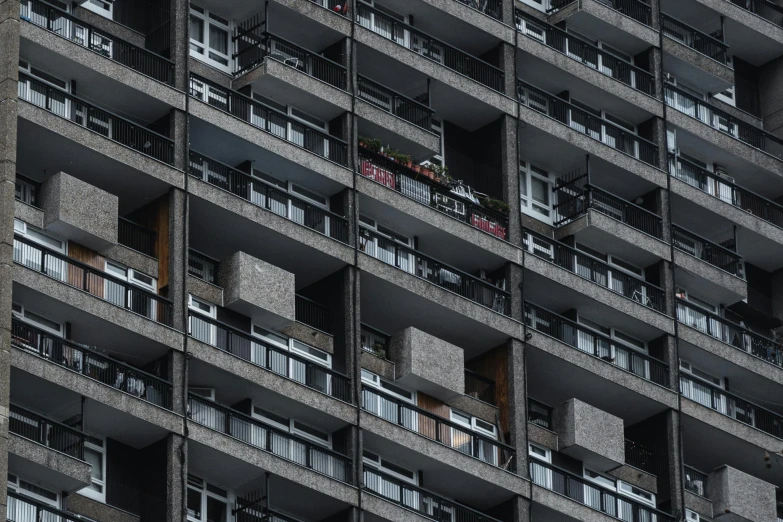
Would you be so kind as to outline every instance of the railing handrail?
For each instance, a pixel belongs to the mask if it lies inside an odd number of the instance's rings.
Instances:
[[[320,59],[346,71],[347,73],[347,67],[326,57],[319,53],[292,42],[270,31],[263,31],[261,35],[275,39],[285,43],[290,46]],[[266,56],[272,57],[270,54],[269,49],[267,49]]]
[[[54,508],[37,500],[9,489],[7,492],[7,496],[21,502],[29,504],[44,512],[53,514],[55,516],[51,519],[66,522],[83,522],[83,517]],[[41,520],[49,520],[49,517],[42,517]],[[1,516],[5,518],[6,514]]]
[[[709,473],[707,473],[691,465],[687,464],[683,464],[684,469],[689,469],[705,476],[709,476]]]
[[[220,261],[208,255],[207,255],[200,251],[189,247],[188,250],[188,254],[193,253],[200,257],[217,265],[221,262]]]
[[[698,378],[691,374],[680,372],[679,374],[680,380],[687,380],[704,386],[715,392],[716,392],[730,398],[737,399],[759,410],[767,413],[775,418],[779,419],[783,424],[783,415],[772,411],[740,396],[732,393],[705,380]]]
[[[363,330],[364,329],[368,330],[372,333],[374,333],[378,334],[387,338],[391,338],[391,335],[383,331],[369,325],[363,322],[359,324]]]
[[[707,239],[686,228],[676,224],[672,224],[672,229],[681,231],[703,243],[717,249],[734,258],[739,261],[743,257],[737,252]],[[676,244],[674,246],[680,250]]]
[[[136,222],[121,216],[118,216],[118,221],[121,221],[141,231],[150,235],[154,238],[157,236],[157,232],[154,230],[139,224]]]
[[[585,190],[602,193],[620,201],[622,204],[627,205],[662,222],[662,217],[656,213],[642,207],[633,202],[619,196],[607,190],[588,183],[584,185],[586,189]]]
[[[369,78],[369,77],[359,74],[357,74],[359,82],[367,82],[374,85],[399,97],[404,99],[409,102],[419,106],[422,109],[434,114],[434,109],[398,91],[388,87],[387,86]]]
[[[774,344],[781,350],[783,350],[783,345],[765,336],[750,330],[711,311],[687,300],[677,297],[676,298],[676,302],[690,308],[694,308],[698,311],[715,320],[726,324],[741,331],[746,334],[757,337]]]
[[[757,12],[751,10],[731,0],[728,0],[734,5],[740,8],[753,15],[763,19],[779,27],[783,27],[783,24],[777,23],[773,20],[768,18]],[[761,2],[763,6],[768,8],[781,14],[783,14],[783,7],[773,3],[768,0],[755,0],[753,1]]]
[[[697,29],[691,25],[675,17],[665,13],[661,13],[662,18],[670,20],[683,27],[702,37],[704,37],[723,47],[725,51],[729,49],[729,45],[713,36],[703,32],[703,31]],[[667,36],[665,31],[662,33]]]
[[[14,409],[21,411],[22,413],[41,420],[47,423],[58,427],[74,434],[82,438],[86,438],[87,436],[83,431],[54,420],[46,416],[23,407],[11,401],[9,405],[9,410],[13,413]],[[12,432],[14,430],[8,430]]]

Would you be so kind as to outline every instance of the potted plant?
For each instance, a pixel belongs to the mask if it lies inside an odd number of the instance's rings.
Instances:
[[[505,215],[508,215],[510,206],[504,201],[488,197],[487,197],[482,200],[483,206],[490,209]]]
[[[365,137],[361,136],[359,136],[358,141],[359,146],[363,148],[368,148],[369,146],[369,139]]]
[[[380,342],[376,342],[373,347],[373,350],[376,356],[386,359],[386,350],[384,344]]]

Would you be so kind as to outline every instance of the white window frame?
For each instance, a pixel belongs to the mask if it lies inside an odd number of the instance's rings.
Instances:
[[[639,503],[645,504],[650,507],[656,508],[656,495],[653,493],[631,484],[618,479],[616,489],[618,494],[633,499]],[[649,498],[633,492],[634,489],[639,490],[651,496]]]
[[[721,394],[713,394],[711,390],[714,388],[721,390],[725,390],[725,380],[721,377],[715,376],[696,367],[689,361],[680,359],[680,372],[688,375],[689,379],[680,379],[680,393],[685,397],[706,407],[717,411],[724,414],[728,414],[728,408],[726,397]],[[755,415],[751,412],[747,412],[749,417],[755,422]],[[702,382],[709,386],[698,386]],[[698,375],[697,372],[698,372],[704,375]]]
[[[614,327],[605,326],[592,319],[577,315],[577,323],[584,328],[601,334],[610,338],[612,342],[606,355],[600,357],[619,367],[638,375],[632,368],[630,359],[624,360],[620,358],[615,345],[619,345],[627,350],[632,354],[637,353],[649,356],[649,349],[646,342]],[[593,341],[590,333],[579,330],[577,334],[577,348],[594,356]],[[640,376],[646,379],[650,379],[651,372],[649,359],[644,358],[644,373]],[[639,342],[640,346],[630,341]]]
[[[233,516],[231,510],[235,500],[235,495],[233,491],[227,488],[220,487],[194,475],[188,474],[188,478],[186,488],[186,508],[187,506],[187,493],[188,489],[199,492],[201,498],[200,517],[193,516],[188,509],[187,519],[192,522],[207,522],[207,506],[208,498],[213,498],[225,503],[226,507],[226,515],[225,520],[232,520]],[[208,486],[226,491],[226,497],[222,496],[215,492],[209,490]],[[195,482],[200,481],[200,488]]]
[[[188,310],[205,316],[215,320],[217,319],[217,306],[205,300],[189,294],[188,297]],[[217,329],[215,325],[207,322],[209,330],[209,341],[197,338],[196,339],[215,346],[217,342]],[[188,334],[193,336],[192,319],[189,318],[188,323]],[[198,307],[195,303],[199,303],[210,307],[210,311],[206,311]]]
[[[102,0],[86,0],[81,3],[81,7],[88,10],[100,15],[113,21],[113,2]],[[95,4],[102,4],[105,6],[103,8]]]
[[[452,446],[459,451],[470,455],[478,459],[496,466],[498,465],[498,454],[497,449],[494,445],[487,443],[479,438],[475,445],[472,436],[467,442],[470,446],[469,451],[463,451],[455,446],[454,441],[462,436],[453,428],[451,428],[451,436]],[[491,431],[479,426],[477,421],[489,424],[485,421],[481,421],[474,416],[462,411],[450,408],[450,420],[455,423],[465,427],[472,432],[487,438],[494,440],[498,440],[497,430],[496,426],[491,425],[492,429]],[[474,454],[474,449],[478,447],[478,454]]]
[[[694,511],[691,510],[686,508],[685,513],[686,514],[685,518],[686,522],[700,522],[700,515]]]
[[[397,416],[398,408],[386,408],[384,405],[394,404],[384,396],[388,395],[417,407],[417,392],[408,390],[394,383],[388,383],[377,375],[365,369],[361,369],[361,382],[371,387],[377,389],[380,393],[375,393],[375,397],[369,396],[364,396],[363,401],[364,407],[370,412],[386,420],[395,424],[400,424],[407,429],[416,431],[418,427],[418,415],[412,411],[403,413],[404,418],[400,420]],[[391,411],[395,415],[391,418],[387,418],[381,414],[385,411]],[[410,397],[400,394],[396,389],[399,389],[410,394]],[[375,404],[370,404],[370,401],[375,401]],[[391,385],[394,389],[389,388]]]
[[[263,411],[268,411],[258,404],[253,403],[251,410],[251,416],[268,425],[301,438],[330,450],[333,448],[332,434],[322,430],[295,418],[286,416],[275,412],[268,412],[288,420],[288,424],[282,424],[277,420],[264,415]],[[322,433],[326,435],[326,439],[322,439],[296,427],[297,423],[306,427]]]
[[[255,169],[251,175],[251,202],[299,224],[305,225],[305,217],[294,205],[292,198],[300,200],[329,212],[330,208],[330,198],[295,182],[280,179]],[[274,200],[267,202],[265,187],[270,187],[292,196],[284,203]],[[324,234],[329,235],[330,231],[331,219],[327,216],[324,221]],[[315,199],[297,190],[298,188],[323,199],[320,201]]]
[[[529,462],[534,465],[531,468],[531,479],[533,483],[551,490],[553,486],[553,473],[551,468],[547,467],[538,468],[534,466],[536,460],[552,465],[552,451],[540,445],[528,442],[528,455],[533,459]]]
[[[29,80],[20,77],[18,81],[18,95],[20,99],[36,105],[67,119],[71,119],[71,113],[72,105],[70,97],[65,97],[62,103],[57,101],[49,96],[49,104],[41,103],[44,101],[38,93],[34,93]],[[23,72],[50,87],[61,92],[67,93],[71,93],[71,82],[52,75],[45,71],[40,71],[59,81],[65,85],[60,85],[53,83],[48,79],[37,74],[38,68],[29,62],[30,61],[19,59],[19,71]],[[79,114],[78,122],[83,122],[83,114]]]
[[[332,354],[313,346],[292,337],[288,337],[288,342],[284,344],[277,339],[268,336],[258,331],[261,330],[275,336],[286,337],[278,332],[272,331],[262,325],[253,323],[251,326],[251,336],[264,340],[265,342],[295,354],[300,357],[305,358],[320,365],[330,369],[332,368]],[[298,344],[305,346],[310,350],[314,350],[325,355],[325,359],[314,356],[310,353],[300,348]]]
[[[415,274],[416,269],[414,256],[411,252],[406,255],[402,254],[395,257],[392,253],[385,249],[380,248],[378,238],[374,236],[366,240],[365,246],[363,252],[385,263],[412,274]],[[388,241],[393,243],[397,243],[411,250],[413,249],[413,243],[412,239],[389,228],[382,225],[379,225],[377,221],[364,215],[360,215],[360,228],[365,228],[371,230]],[[360,238],[360,242],[364,239]]]
[[[61,496],[59,492],[50,490],[34,483],[14,473],[8,473],[8,477],[7,488],[21,496],[28,497],[36,501],[49,506],[55,509],[60,509]],[[20,505],[16,507],[16,516],[14,520],[24,521],[29,519],[29,510],[25,505]],[[24,484],[28,484],[33,487],[42,489],[54,495],[57,498],[54,500],[36,493],[25,487]],[[14,505],[16,501],[9,498],[7,507],[9,515],[14,512]],[[43,520],[50,520],[45,515]]]
[[[12,303],[12,314],[23,321],[37,328],[52,334],[58,337],[64,338],[65,334],[65,324],[49,319],[41,314],[28,310],[25,306],[18,303]],[[51,328],[50,327],[40,323],[34,318],[28,317],[28,312],[56,324],[60,327],[59,331]]]
[[[193,17],[200,19],[203,27],[203,43],[196,40],[190,34],[189,49],[189,55],[194,58],[218,69],[224,72],[231,73],[234,61],[232,57],[233,51],[232,33],[233,25],[232,21],[197,4],[191,4],[188,21]],[[217,51],[210,46],[210,24],[221,30],[226,32],[227,38],[227,55]],[[210,57],[209,53],[214,53],[217,57],[225,59],[228,62],[224,64],[217,60]],[[225,24],[222,20],[226,20],[229,23]],[[200,48],[201,51],[194,49],[194,47]],[[213,17],[221,18],[218,20]]]
[[[395,478],[412,485],[417,486],[419,482],[418,477],[418,472],[407,468],[382,457],[376,453],[368,450],[364,450],[362,458],[365,466],[372,468],[394,477]],[[412,473],[412,478],[398,473],[383,465],[387,462]],[[370,457],[368,459],[368,453]]]
[[[520,197],[521,212],[532,217],[551,225],[554,221],[554,209],[555,205],[553,188],[557,177],[554,173],[540,167],[525,160],[520,160],[519,165]],[[546,192],[548,197],[548,201],[547,205],[534,201],[532,193],[532,184],[534,179],[546,185]],[[546,172],[546,177],[542,174]]]
[[[106,500],[106,484],[107,480],[106,469],[106,457],[107,453],[106,446],[106,439],[98,437],[88,437],[85,441],[84,445],[85,451],[90,450],[100,455],[102,468],[101,473],[102,479],[98,480],[91,477],[91,485],[83,488],[79,490],[79,494],[100,502],[105,504]],[[91,439],[99,440],[103,443],[100,445],[95,444]],[[97,491],[91,487],[93,485],[100,487],[102,491]]]

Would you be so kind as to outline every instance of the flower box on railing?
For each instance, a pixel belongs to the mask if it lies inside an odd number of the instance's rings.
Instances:
[[[393,173],[389,171],[377,166],[366,160],[364,160],[360,163],[362,168],[361,173],[366,177],[383,185],[396,190],[395,178]]]
[[[473,226],[498,237],[501,239],[505,240],[507,235],[507,228],[502,226],[496,222],[490,220],[482,216],[475,214],[471,215],[471,223]]]

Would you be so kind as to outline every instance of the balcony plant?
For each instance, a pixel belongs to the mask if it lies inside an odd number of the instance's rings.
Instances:
[[[500,213],[504,215],[508,215],[510,206],[505,202],[501,200],[496,199],[489,197],[485,197],[480,200],[483,206],[488,209],[493,210]]]

